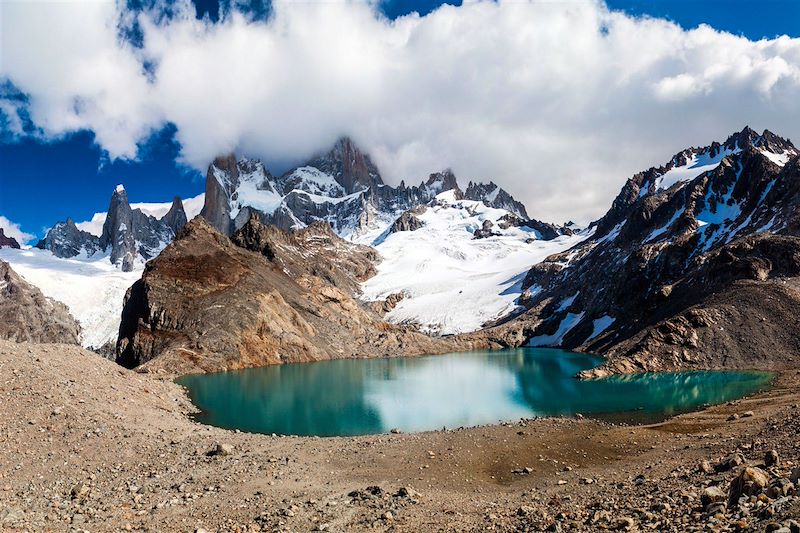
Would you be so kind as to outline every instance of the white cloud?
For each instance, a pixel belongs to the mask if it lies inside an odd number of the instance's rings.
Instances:
[[[416,182],[429,173],[449,165],[461,179],[493,179],[526,203],[532,216],[553,220],[597,218],[605,210],[625,179],[637,171],[664,162],[679,149],[716,140],[746,125],[800,138],[800,39],[749,40],[703,26],[689,31],[661,19],[635,18],[608,9],[602,2],[476,1],[457,7],[446,5],[425,16],[410,15],[391,22],[376,13],[376,2],[294,2],[274,1],[273,17],[263,23],[235,13],[217,24],[194,20],[192,8],[186,3],[171,20],[140,14],[144,47],[136,50],[118,38],[115,21],[134,17],[110,3],[2,3],[2,73],[29,96],[32,120],[48,135],[56,136],[81,128],[91,129],[112,157],[134,157],[137,143],[166,122],[175,123],[185,162],[203,170],[214,155],[235,150],[272,161],[300,160],[332,143],[341,134],[350,134],[373,155],[389,183]],[[148,75],[144,63],[155,65]]]
[[[3,215],[0,215],[0,227],[6,236],[13,238],[21,245],[26,245],[29,241],[33,240],[36,236],[25,232],[21,229],[19,224],[13,222]]]

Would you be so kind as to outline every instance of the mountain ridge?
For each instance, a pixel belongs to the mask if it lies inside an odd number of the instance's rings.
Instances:
[[[572,248],[532,266],[523,283],[524,293],[520,300],[527,309],[520,317],[510,318],[495,332],[525,339],[531,345],[550,345],[608,355],[609,359],[601,369],[587,375],[595,376],[607,373],[690,368],[743,367],[756,364],[753,353],[780,367],[781,362],[766,354],[772,338],[783,338],[769,327],[756,328],[751,337],[755,345],[749,353],[744,339],[719,334],[726,326],[733,329],[729,311],[721,311],[719,305],[730,306],[732,293],[754,297],[761,290],[772,293],[774,284],[792,286],[800,274],[800,156],[793,144],[767,131],[760,135],[746,127],[723,142],[680,152],[689,156],[635,175],[626,182],[607,214],[592,225],[594,235]],[[787,312],[800,309],[800,292],[782,290],[780,308]],[[660,179],[677,169],[685,174],[665,188],[657,186]],[[770,323],[800,331],[794,312],[785,318]],[[800,337],[789,337],[782,346],[790,354],[800,352]],[[692,166],[699,155],[715,153],[713,165]],[[760,313],[755,302],[741,301],[738,309]],[[725,346],[724,354],[710,355],[711,346]]]

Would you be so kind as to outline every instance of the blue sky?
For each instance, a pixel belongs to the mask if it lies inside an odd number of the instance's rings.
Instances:
[[[93,132],[82,131],[53,140],[42,141],[34,138],[4,133],[0,136],[0,214],[20,225],[25,232],[41,237],[45,228],[69,216],[79,221],[89,219],[94,212],[105,210],[112,190],[117,183],[124,183],[132,201],[169,201],[173,195],[191,197],[203,191],[203,171],[176,163],[181,148],[176,139],[174,126],[168,126],[140,145],[135,160],[109,160],[103,149],[97,146]],[[666,18],[688,29],[703,23],[728,32],[755,40],[785,34],[795,37],[800,36],[800,2],[795,0],[608,0],[608,7],[634,15]],[[391,0],[380,5],[382,10],[390,19],[418,10],[424,16],[440,4],[426,0]],[[216,18],[218,4],[214,1],[196,0],[198,15]],[[265,13],[263,6],[255,9],[256,15]],[[565,0],[579,5],[580,0]],[[209,160],[216,154],[208,153]]]

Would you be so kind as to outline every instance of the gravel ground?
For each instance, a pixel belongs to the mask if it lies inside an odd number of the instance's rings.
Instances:
[[[800,371],[781,372],[772,390],[743,400],[676,417],[658,425],[635,426],[584,419],[541,419],[451,431],[344,438],[275,437],[234,432],[200,425],[190,419],[193,408],[179,385],[126,370],[76,346],[22,344],[0,341],[0,531],[405,531],[759,531],[800,532],[800,498],[795,490],[800,469]]]

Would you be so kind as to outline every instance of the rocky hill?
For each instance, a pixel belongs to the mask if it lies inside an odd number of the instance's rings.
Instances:
[[[336,236],[326,224],[315,224],[293,234],[261,224],[254,216],[230,239],[212,227],[204,218],[198,217],[183,228],[173,243],[147,265],[141,279],[133,285],[126,296],[117,350],[119,363],[142,370],[181,373],[224,370],[287,362],[300,362],[349,357],[375,357],[445,352],[474,347],[470,342],[428,337],[411,328],[388,324],[354,298],[358,283],[370,275],[376,258],[373,249],[351,244]]]
[[[0,338],[22,342],[79,344],[80,326],[70,314],[65,305],[44,296],[41,291],[20,277],[7,262],[0,260]]]
[[[668,164],[639,173],[627,182],[606,215],[594,224],[594,236],[569,250],[552,256],[533,267],[525,278],[523,303],[528,309],[511,328],[535,345],[554,345],[607,354],[610,358],[603,371],[625,372],[693,367],[729,367],[766,366],[756,359],[769,359],[774,367],[800,361],[800,291],[800,158],[793,144],[767,131],[759,135],[748,127],[723,142],[679,152]]]

